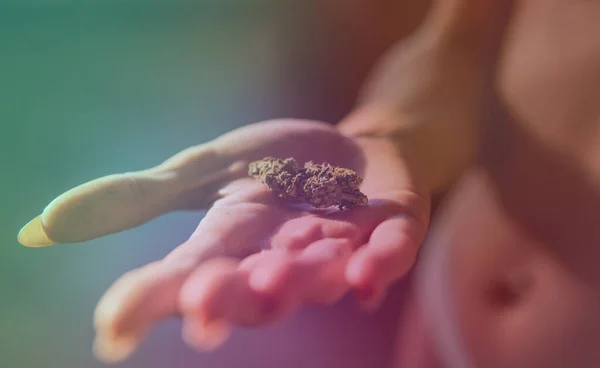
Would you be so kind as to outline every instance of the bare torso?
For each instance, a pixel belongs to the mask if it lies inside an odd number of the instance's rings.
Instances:
[[[424,355],[412,362],[426,367],[438,365],[430,356],[435,355],[445,362],[462,359],[455,354],[457,349],[467,353],[463,356],[473,367],[597,367],[600,363],[600,269],[597,265],[600,258],[600,168],[600,102],[600,1],[529,0],[519,2],[511,22],[498,76],[499,103],[487,121],[486,137],[479,167],[469,173],[453,195],[440,217],[428,244],[431,254],[423,259],[423,270],[444,266],[446,274],[426,285],[442,285],[449,293],[437,299],[444,307],[434,309],[413,297],[413,303],[436,315],[437,328],[409,327],[406,321],[400,328],[400,343],[405,344],[411,333],[426,331]],[[399,367],[413,367],[405,354],[399,357]],[[454,343],[430,342],[441,337],[454,339]],[[450,317],[456,324],[454,329],[447,322]],[[415,318],[409,312],[405,321]],[[465,361],[452,366],[464,367]]]

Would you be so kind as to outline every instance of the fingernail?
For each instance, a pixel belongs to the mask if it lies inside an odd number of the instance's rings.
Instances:
[[[42,221],[42,215],[39,215],[24,226],[20,231],[18,235],[18,242],[22,245],[28,247],[33,247],[35,248],[48,246],[57,244],[49,238],[44,229]]]
[[[98,336],[94,342],[93,347],[93,353],[101,362],[108,364],[113,364],[124,360],[131,356],[138,346],[139,339],[134,337],[122,338],[109,338]]]
[[[231,327],[226,321],[217,321],[217,320],[205,323],[204,322],[186,320],[183,331],[183,340],[192,347],[204,352],[214,351],[224,344],[229,337],[231,332]]]

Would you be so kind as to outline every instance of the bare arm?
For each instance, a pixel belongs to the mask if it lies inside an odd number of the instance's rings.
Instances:
[[[504,33],[511,9],[511,1],[499,0],[485,3],[471,0],[455,0],[451,1],[438,1],[420,28],[415,34],[392,49],[375,71],[365,87],[360,103],[340,124],[339,128],[343,134],[354,137],[384,138],[392,141],[411,173],[416,184],[420,189],[434,194],[444,190],[472,161],[477,153],[482,112],[492,96],[493,76]]]

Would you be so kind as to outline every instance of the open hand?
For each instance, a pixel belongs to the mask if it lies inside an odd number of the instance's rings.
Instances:
[[[406,273],[413,264],[428,223],[429,199],[404,186],[393,163],[373,164],[364,145],[341,134],[332,126],[316,122],[291,120],[256,123],[230,132],[210,142],[184,151],[153,169],[101,178],[67,192],[51,203],[40,217],[24,228],[20,241],[36,240],[38,246],[56,242],[82,241],[132,227],[172,210],[209,208],[207,213],[189,240],[177,247],[165,258],[123,275],[107,292],[98,305],[95,320],[97,332],[96,353],[106,360],[119,360],[130,354],[155,323],[170,315],[181,315],[184,319],[184,338],[189,344],[202,349],[215,348],[226,338],[229,325],[254,325],[275,321],[302,303],[332,304],[350,290],[355,290],[366,307],[375,306],[380,302],[388,285]],[[307,207],[287,204],[275,196],[263,184],[247,175],[248,162],[265,156],[294,157],[301,163],[310,160],[330,163],[355,170],[366,178],[361,189],[369,198],[369,203],[341,211],[337,209],[318,210]]]

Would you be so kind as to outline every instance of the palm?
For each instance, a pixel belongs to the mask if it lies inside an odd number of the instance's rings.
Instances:
[[[212,241],[225,248],[225,253],[231,256],[242,257],[262,250],[271,249],[299,250],[316,241],[329,238],[347,240],[355,248],[365,241],[372,230],[385,219],[402,212],[403,208],[401,203],[383,197],[377,198],[377,193],[372,193],[371,203],[366,206],[357,206],[348,210],[329,209],[325,210],[310,209],[306,206],[290,205],[273,195],[264,185],[249,177],[231,182],[220,190],[222,197],[213,204],[194,233],[205,238],[207,233],[212,235]],[[174,253],[183,252],[189,256],[196,248],[199,253],[207,247],[206,243],[188,242],[180,246]]]
[[[359,236],[363,236],[373,224],[375,217],[358,224],[346,211],[330,210],[314,210],[306,207],[289,205],[275,196],[261,183],[247,176],[246,171],[248,162],[265,156],[294,157],[300,161],[328,162],[361,171],[362,158],[360,149],[333,128],[324,124],[307,121],[274,121],[254,124],[238,129],[217,139],[222,151],[231,155],[230,162],[243,163],[239,173],[212,186],[212,191],[200,190],[201,196],[192,195],[193,200],[210,207],[195,233],[205,238],[210,233],[212,241],[220,244],[225,254],[233,256],[244,256],[263,249],[300,247],[320,238],[331,237],[337,238],[344,237],[356,243]],[[188,255],[195,252],[203,252],[210,247],[205,243],[187,242],[175,250],[174,254],[182,252]]]
[[[347,239],[353,247],[358,247],[378,224],[387,218],[406,210],[398,197],[405,188],[396,188],[396,192],[379,193],[367,187],[363,189],[371,199],[368,206],[357,206],[348,210],[317,210],[304,206],[289,205],[272,194],[263,184],[245,175],[245,164],[242,177],[226,181],[214,187],[213,193],[203,192],[204,197],[210,197],[210,208],[191,238],[202,237],[202,242],[189,241],[174,251],[171,257],[175,258],[178,253],[190,254],[206,252],[208,241],[219,244],[212,247],[225,248],[217,253],[240,257],[267,249],[301,249],[316,241],[328,238]],[[238,129],[219,138],[220,142],[234,159],[245,163],[265,156],[286,157],[296,157],[300,162],[311,160],[318,162],[326,161],[362,172],[363,159],[361,150],[346,137],[338,133],[334,128],[315,122],[290,120],[258,123]],[[370,175],[385,176],[386,172],[375,172]]]

